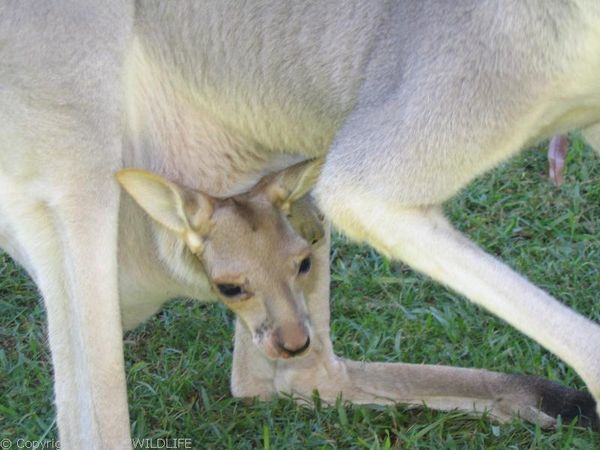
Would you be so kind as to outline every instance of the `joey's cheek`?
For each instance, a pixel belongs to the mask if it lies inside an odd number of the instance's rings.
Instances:
[[[233,301],[222,300],[223,304],[240,318],[251,328],[257,324],[263,322],[265,318],[265,312],[261,303],[252,299]]]

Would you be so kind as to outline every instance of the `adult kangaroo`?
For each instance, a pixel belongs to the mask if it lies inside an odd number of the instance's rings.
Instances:
[[[0,244],[27,269],[40,288],[47,309],[60,437],[63,449],[117,449],[130,447],[123,361],[121,304],[174,291],[169,288],[150,292],[151,280],[139,268],[171,274],[157,261],[146,261],[130,271],[121,264],[118,235],[130,236],[132,202],[124,200],[120,211],[120,192],[113,173],[127,166],[145,169],[212,197],[225,198],[251,190],[263,176],[311,158],[326,158],[312,194],[326,218],[343,232],[455,289],[533,338],[577,370],[596,402],[600,396],[600,327],[549,296],[457,232],[443,217],[440,206],[476,177],[539,139],[580,127],[592,146],[600,150],[600,3],[595,0],[458,0],[292,2],[288,1],[140,1],[77,2],[13,0],[0,4]],[[398,366],[393,371],[386,366],[371,366],[388,388],[392,377],[409,374],[392,400],[430,401],[440,407],[473,407],[468,390],[456,399],[456,375],[435,376],[436,367]],[[311,380],[319,365],[307,357],[291,363],[286,379]],[[236,356],[254,351],[247,329],[238,325]],[[575,397],[594,409],[594,400],[565,390],[567,405]],[[523,382],[523,396],[540,399],[537,390]],[[242,386],[253,371],[235,374]],[[124,257],[135,258],[135,239]],[[335,366],[332,352],[320,362]],[[250,381],[237,394],[253,393]],[[372,376],[354,379],[376,385]]]

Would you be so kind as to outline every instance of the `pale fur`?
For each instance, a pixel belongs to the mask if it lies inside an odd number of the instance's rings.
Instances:
[[[600,124],[600,3],[595,0],[415,1],[248,2],[228,1],[200,2],[171,1],[115,2],[19,1],[2,2],[0,11],[0,244],[26,268],[40,288],[48,313],[58,419],[63,449],[105,449],[130,448],[121,336],[122,326],[133,327],[176,294],[204,299],[210,290],[183,261],[172,271],[165,268],[164,259],[180,245],[160,236],[127,197],[121,198],[112,174],[123,167],[141,167],[218,198],[250,190],[262,176],[308,158],[328,155],[314,194],[325,215],[345,233],[411,265],[467,295],[565,359],[583,378],[597,401],[600,397],[599,326],[578,316],[460,236],[445,220],[437,207],[476,177],[525,146],[553,133]],[[436,367],[374,366],[340,362],[330,350],[327,307],[327,264],[315,292],[317,316],[309,316],[326,352],[314,348],[307,358],[283,363],[248,356],[256,351],[240,326],[236,332],[233,393],[266,395],[280,390],[307,393],[317,385],[328,399],[342,390],[348,400],[425,402],[437,407],[464,406],[471,401],[464,391],[450,392],[449,379],[471,380],[458,369],[448,369],[453,376],[436,378]],[[600,125],[583,132],[599,148]],[[414,369],[430,384],[414,386]],[[483,400],[475,409],[494,407],[493,400]]]

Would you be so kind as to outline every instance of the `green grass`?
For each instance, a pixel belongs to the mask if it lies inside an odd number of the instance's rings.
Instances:
[[[565,424],[549,432],[517,420],[501,425],[459,413],[442,413],[398,407],[360,407],[343,404],[313,409],[297,406],[288,397],[268,402],[235,400],[228,389],[232,347],[232,316],[223,308],[180,301],[171,304],[145,325],[124,337],[133,436],[148,438],[191,438],[194,448],[246,448],[295,449],[304,448],[535,449],[600,448],[600,437],[588,430]],[[333,249],[333,329],[336,352],[352,358],[369,360],[448,364],[540,375],[581,389],[582,383],[570,368],[525,337],[461,298],[397,263],[391,263],[368,248],[354,245],[337,236]],[[557,189],[548,181],[544,148],[534,149],[480,179],[446,208],[454,223],[493,254],[501,258],[578,311],[599,322],[600,262],[600,160],[574,137],[565,185]],[[44,314],[34,286],[5,254],[0,259],[0,438],[49,439],[56,436],[51,387],[51,369],[45,335]]]

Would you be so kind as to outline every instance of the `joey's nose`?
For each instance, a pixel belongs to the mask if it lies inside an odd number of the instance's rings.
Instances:
[[[310,346],[310,339],[308,331],[304,325],[298,324],[293,324],[280,327],[275,332],[276,343],[279,348],[286,356],[291,357],[300,355],[306,351]]]
[[[284,351],[290,356],[295,357],[293,356],[298,356],[302,354],[309,348],[310,344],[310,337],[306,335],[306,339],[304,343],[301,347],[293,349],[288,348],[286,345],[282,345],[281,347],[283,351]]]

